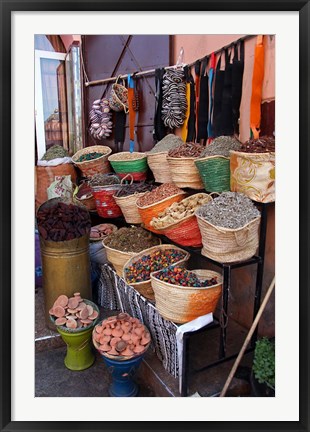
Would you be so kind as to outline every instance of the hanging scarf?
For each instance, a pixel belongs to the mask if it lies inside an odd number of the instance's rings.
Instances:
[[[234,132],[235,134],[239,135],[239,126],[240,106],[242,94],[242,89],[244,66],[244,41],[242,40],[238,44],[234,44],[234,55],[232,69],[232,113],[233,119],[232,117]],[[238,57],[238,55],[238,46],[239,44],[240,52]]]
[[[185,115],[186,115],[184,122],[181,128],[181,139],[185,142],[187,138],[188,132],[188,123],[190,115],[190,90],[189,71],[189,67],[185,65],[184,69],[184,73],[186,84],[186,95],[187,107]]]
[[[194,142],[196,137],[196,102],[195,89],[195,85],[193,77],[190,68],[188,68],[188,72],[187,79],[190,84],[190,112],[188,122],[188,131],[186,141],[189,142]]]
[[[123,147],[125,138],[125,130],[126,118],[126,114],[124,111],[114,112],[115,119],[114,138],[114,140],[117,153],[123,151]]]
[[[128,74],[128,97],[129,119],[129,143],[130,143],[129,147],[129,151],[132,153],[134,150],[135,142],[134,135],[135,117],[135,113],[134,106],[135,96],[134,81],[130,74]]]
[[[214,91],[213,106],[212,129],[213,133],[213,137],[216,137],[220,135],[221,120],[222,102],[223,91],[224,85],[225,71],[221,69],[221,63],[222,51],[219,56],[216,68],[216,71],[214,83]]]
[[[195,103],[196,121],[195,125],[196,129],[196,134],[195,134],[197,137],[198,127],[198,121],[199,103],[200,83],[200,79],[201,61],[199,60],[198,59],[195,63],[194,67],[195,73],[195,92],[196,96]]]
[[[166,128],[163,121],[161,116],[162,106],[162,84],[163,76],[165,72],[165,68],[157,68],[155,71],[155,86],[156,90],[155,99],[155,105],[154,124],[153,137],[155,142],[158,142],[166,136]]]
[[[232,65],[230,62],[232,50],[231,49],[230,54],[226,48],[225,53],[225,74],[222,101],[221,123],[219,131],[220,135],[233,135],[234,129],[233,131],[232,112]]]
[[[250,126],[253,137],[255,139],[259,138],[261,117],[262,86],[264,77],[264,55],[263,36],[260,34],[257,38],[257,43],[255,48],[254,63],[252,82],[252,87],[250,119]]]
[[[202,63],[200,74],[200,83],[199,102],[198,121],[197,142],[204,140],[208,138],[207,125],[208,127],[209,96],[209,91],[208,86],[209,80],[208,75],[206,71],[209,57],[207,55]]]
[[[215,60],[215,56],[214,51],[211,55],[210,67],[209,72],[209,106],[208,125],[208,135],[209,139],[213,137],[212,125],[212,121],[213,101],[213,82],[214,78]]]

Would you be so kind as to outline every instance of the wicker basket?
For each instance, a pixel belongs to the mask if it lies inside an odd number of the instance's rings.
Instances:
[[[98,228],[100,231],[100,227],[104,225],[107,226],[109,226],[113,231],[113,233],[117,231],[118,229],[118,227],[116,225],[108,223],[104,223],[91,227],[94,228]],[[99,238],[93,237],[91,235],[91,231],[90,234],[90,242],[96,242],[100,241],[102,242],[105,238],[106,240],[107,235],[103,235]]]
[[[129,283],[126,278],[126,269],[138,260],[144,256],[149,254],[156,250],[163,250],[172,249],[180,251],[184,253],[185,255],[183,259],[170,265],[174,266],[177,265],[181,267],[185,267],[187,263],[190,258],[190,254],[186,251],[174,245],[168,244],[163,244],[165,245],[160,245],[152,247],[141,252],[130,258],[125,264],[123,268],[123,277],[126,282],[131,286],[135,288],[138,292],[146,298],[153,301],[155,300],[154,292],[151,285],[151,278],[145,281],[134,283]]]
[[[200,158],[194,161],[197,167],[205,188],[209,192],[219,192],[230,191],[230,159],[226,157],[222,156],[208,156],[210,157]]]
[[[110,163],[114,170],[119,176],[121,178],[125,177],[128,174],[132,174],[133,180],[137,181],[146,179],[148,167],[147,162],[147,157],[145,153],[135,152],[122,152],[120,153],[116,153],[108,157]]]
[[[96,201],[91,191],[85,198],[79,198],[78,195],[80,189],[82,185],[81,183],[80,186],[76,186],[76,187],[73,193],[73,202],[78,205],[82,204],[83,205],[90,211],[95,211],[96,209]]]
[[[122,216],[122,212],[120,208],[117,204],[114,198],[115,192],[123,186],[119,184],[111,184],[113,185],[99,186],[92,186],[92,192],[96,202],[96,206],[98,215],[105,218],[114,218]]]
[[[244,226],[238,229],[232,229],[214,226],[199,215],[199,209],[195,212],[197,219],[199,228],[201,233],[203,246],[201,254],[211,259],[222,263],[231,262],[237,262],[249,259],[255,255],[259,244],[259,231],[261,216],[254,219]]]
[[[75,166],[79,168],[82,173],[84,177],[90,177],[95,174],[100,173],[107,173],[111,172],[110,163],[109,165],[108,158],[112,151],[110,147],[97,145],[99,146],[90,146],[78,151],[73,155],[72,160]],[[102,156],[92,160],[80,162],[77,161],[82,155],[86,154],[93,153],[93,152],[102,153]]]
[[[176,158],[168,156],[167,155],[167,159],[173,183],[177,186],[181,188],[186,187],[199,190],[204,188],[199,172],[195,164],[197,158],[189,157]]]
[[[153,217],[157,217],[159,213],[163,211],[173,203],[178,202],[182,200],[186,194],[185,192],[180,192],[180,193],[173,195],[162,200],[154,203],[147,206],[139,206],[139,199],[137,200],[136,205],[142,220],[142,223],[146,229],[153,232],[159,234],[163,233],[153,228],[150,223]]]
[[[170,284],[160,280],[155,277],[157,272],[151,273],[151,282],[155,295],[156,308],[162,317],[173,322],[181,324],[195,319],[200,316],[213,312],[215,309],[222,292],[222,277],[219,273],[209,270],[192,270],[199,278],[204,280],[214,277],[218,278],[218,284],[208,287],[187,287]]]
[[[196,216],[193,214],[177,221],[162,228],[157,230],[175,243],[182,246],[201,247],[202,245],[202,240],[201,235]],[[195,195],[190,196],[180,201],[180,204],[184,202],[185,203],[190,199],[194,197]],[[203,194],[207,198],[208,196],[211,201],[212,195]]]
[[[122,211],[124,217],[127,223],[137,224],[141,224],[142,222],[136,203],[137,200],[147,192],[135,193],[127,196],[121,197],[117,197],[118,190],[114,196],[115,201]],[[134,179],[131,174],[128,174],[129,177],[131,177],[131,185]],[[122,177],[121,185],[126,178],[127,177]]]
[[[161,183],[171,183],[172,181],[172,177],[170,171],[169,165],[167,159],[168,152],[159,152],[157,153],[148,153],[147,156],[147,162],[149,167],[153,173],[156,182]]]
[[[111,248],[105,245],[105,240],[103,240],[102,243],[106,250],[106,253],[108,261],[112,264],[117,274],[121,277],[123,277],[123,268],[126,262],[132,257],[143,251],[137,252],[125,252]],[[161,244],[161,240],[159,239],[158,238],[159,244]]]

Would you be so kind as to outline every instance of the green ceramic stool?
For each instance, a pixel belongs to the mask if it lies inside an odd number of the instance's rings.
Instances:
[[[71,370],[83,370],[89,368],[94,362],[95,356],[92,350],[92,343],[91,338],[93,326],[91,328],[74,333],[69,333],[60,329],[59,326],[57,329],[67,346],[67,352],[64,361],[66,367]]]

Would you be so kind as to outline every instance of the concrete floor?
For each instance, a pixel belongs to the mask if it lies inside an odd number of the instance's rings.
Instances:
[[[104,363],[99,354],[95,351],[95,362],[91,367],[83,371],[72,371],[66,368],[64,362],[66,347],[59,334],[47,328],[44,317],[44,305],[43,288],[37,288],[35,298],[36,307],[35,328],[35,397],[62,397],[66,396],[77,397],[109,397],[108,389],[111,382],[111,378]],[[137,373],[135,380],[139,386],[139,397],[179,397],[178,380],[168,374],[154,352],[149,349]],[[234,359],[191,376],[189,383],[189,395],[197,394],[203,397],[217,396],[222,389],[234,363]],[[200,368],[218,359],[219,329],[215,329],[191,338],[191,363],[194,368]],[[248,373],[252,358],[252,352],[244,356],[239,368],[226,396],[251,396],[251,390],[248,381]],[[238,353],[247,334],[246,330],[230,320],[227,330],[227,355]],[[105,311],[101,309],[101,319],[116,312],[114,311]]]

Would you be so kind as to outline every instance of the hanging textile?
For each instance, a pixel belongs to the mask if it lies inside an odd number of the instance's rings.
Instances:
[[[213,101],[213,82],[214,78],[215,60],[215,56],[214,51],[211,55],[210,67],[209,72],[209,104],[208,125],[208,137],[209,139],[213,137],[212,122]]]
[[[190,112],[188,122],[188,131],[186,141],[189,142],[194,142],[196,137],[196,104],[195,85],[194,80],[190,68],[188,68],[188,72],[187,79],[190,84]]]
[[[188,77],[189,71],[189,67],[185,65],[184,69],[184,73],[186,84],[186,95],[187,107],[185,115],[186,116],[183,124],[181,128],[181,139],[185,142],[187,138],[188,132],[188,124],[190,113],[190,82]]]
[[[262,89],[264,74],[264,55],[263,36],[259,35],[257,38],[257,43],[255,48],[254,63],[252,82],[251,109],[250,107],[250,124],[251,132],[254,138],[255,139],[259,138],[260,127],[261,117],[261,111]]]
[[[166,128],[163,121],[161,116],[162,106],[162,84],[163,76],[165,72],[165,68],[157,68],[155,71],[155,86],[156,90],[155,99],[155,105],[154,124],[153,137],[155,142],[158,142],[166,136]]]
[[[126,113],[124,111],[114,112],[115,118],[114,139],[115,142],[116,152],[122,152],[124,144],[125,136],[125,135]]]
[[[212,124],[213,137],[218,137],[220,134],[221,119],[222,103],[223,90],[224,86],[225,71],[221,69],[221,63],[222,51],[219,56],[216,68],[214,87],[213,109]]]
[[[208,138],[208,133],[207,129],[208,123],[209,101],[209,78],[206,70],[208,62],[209,57],[207,55],[202,63],[200,74],[200,81],[199,102],[198,121],[197,142],[204,140]]]
[[[242,94],[242,89],[244,66],[244,41],[242,40],[238,44],[234,44],[234,55],[232,69],[232,112],[233,120],[232,118],[233,123],[234,133],[239,135],[239,124],[240,106]],[[240,51],[238,53],[238,46]]]
[[[233,127],[232,114],[232,68],[231,57],[232,49],[228,53],[228,48],[225,51],[225,72],[223,92],[222,99],[221,120],[219,132],[219,135],[233,135],[234,131]]]
[[[199,103],[200,83],[200,79],[201,61],[199,60],[198,59],[195,63],[194,67],[195,73],[195,96],[196,94],[195,105],[196,118],[195,127],[196,131],[195,135],[197,136],[198,128],[198,121]]]
[[[134,151],[135,143],[134,135],[135,117],[134,102],[135,104],[135,97],[134,80],[130,74],[128,76],[128,97],[129,119],[129,150],[131,153]]]

